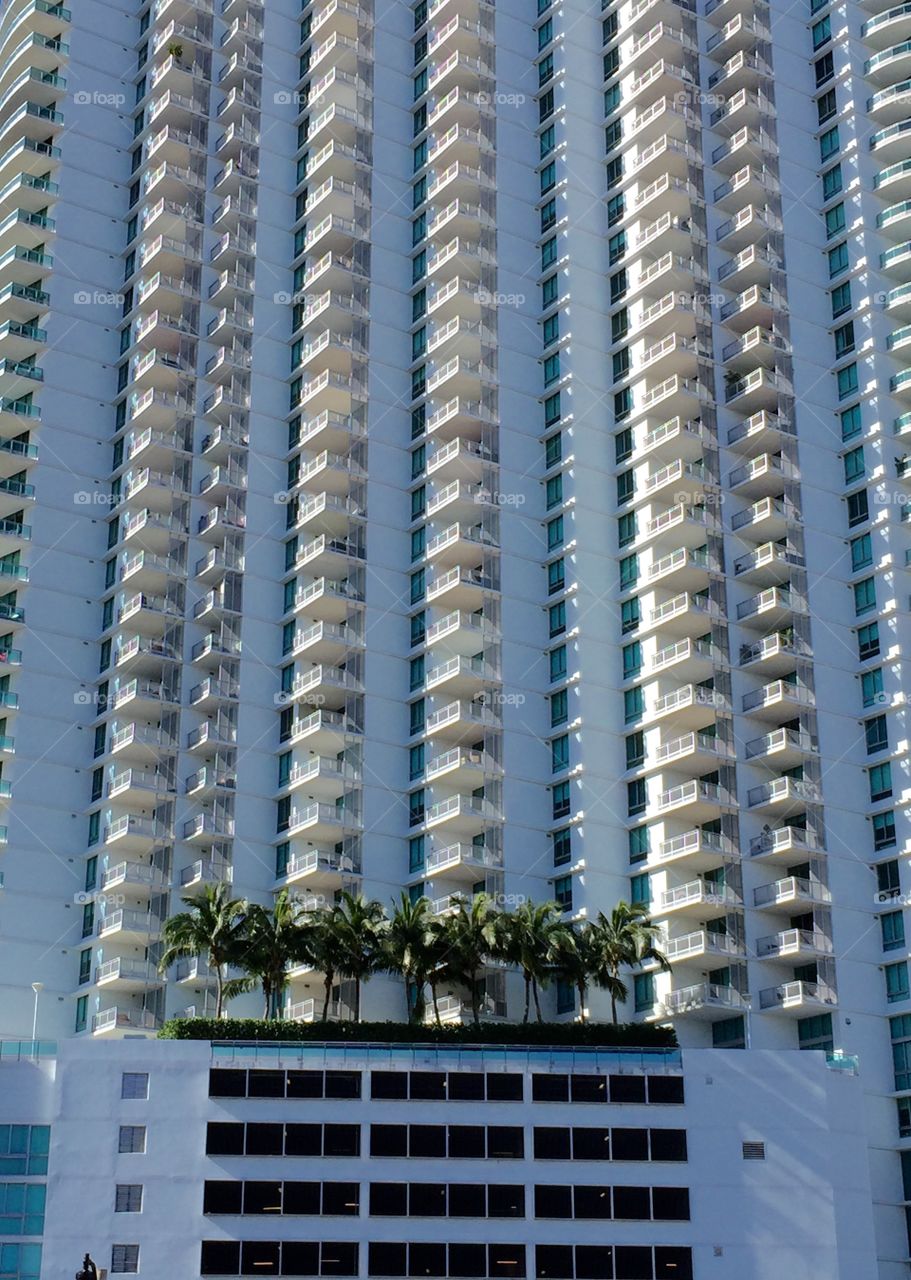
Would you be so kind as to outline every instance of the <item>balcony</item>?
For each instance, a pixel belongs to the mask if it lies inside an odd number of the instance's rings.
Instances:
[[[106,848],[136,854],[141,854],[150,852],[157,839],[162,839],[153,820],[131,815],[122,815],[103,829],[103,842]]]
[[[115,1007],[104,1010],[92,1017],[92,1035],[116,1037],[126,1034],[131,1035],[139,1032],[156,1033],[161,1024],[150,1011]]]
[[[731,986],[704,982],[672,991],[664,998],[662,1017],[686,1016],[707,1021],[715,1021],[728,1018],[749,1009],[749,1001],[739,992]]]
[[[837,996],[831,988],[821,983],[802,981],[793,981],[759,991],[759,1009],[763,1011],[776,1012],[785,1016],[799,1018],[830,1010],[837,1005]]]
[[[746,743],[746,757],[747,761],[767,762],[778,768],[790,768],[805,762],[808,757],[817,754],[818,750],[815,738],[808,733],[791,729],[781,728]]]
[[[802,827],[785,825],[774,829],[769,828],[750,840],[749,851],[751,857],[763,857],[772,860],[779,859],[792,863],[797,858],[803,860],[809,855],[816,856],[825,851],[812,834]]]
[[[687,684],[659,697],[647,708],[643,723],[652,724],[670,716],[675,729],[703,730],[713,723],[717,712],[731,710],[727,697],[716,690],[692,684]]]
[[[306,744],[309,750],[321,755],[341,752],[349,743],[349,738],[358,731],[353,724],[343,713],[321,709],[307,716],[294,720],[286,740],[288,744]]]
[[[750,811],[765,812],[777,814],[794,812],[802,809],[808,804],[820,804],[823,797],[818,786],[814,783],[788,777],[778,777],[767,783],[749,789],[747,795],[747,804]]]
[[[427,718],[424,730],[425,736],[429,738],[437,738],[457,744],[473,741],[482,736],[485,729],[499,727],[499,721],[494,711],[482,701],[457,700],[449,703],[433,711]]]
[[[832,940],[819,930],[811,930],[792,928],[757,939],[756,948],[757,955],[760,959],[779,960],[791,963],[797,961],[814,959],[831,955],[833,951]]]
[[[157,937],[160,931],[160,921],[153,916],[149,912],[126,908],[121,908],[107,913],[97,921],[95,930],[97,938],[114,938],[128,940],[141,940],[147,942],[150,937]]]
[[[280,834],[282,839],[305,835],[310,840],[328,842],[341,841],[345,835],[359,831],[362,825],[359,818],[348,808],[342,804],[315,802],[296,809],[291,809],[287,827]]]
[[[718,884],[701,879],[697,879],[661,892],[652,910],[658,917],[693,915],[701,921],[719,918],[734,910],[743,909],[742,901],[732,888],[724,884]]]
[[[305,790],[308,796],[321,800],[333,800],[359,783],[361,779],[359,770],[332,757],[314,755],[302,762],[293,763],[279,790],[293,793],[298,790]]]
[[[717,819],[725,808],[733,809],[735,805],[734,796],[716,784],[695,779],[661,792],[647,811],[647,817],[662,818],[670,816],[686,821],[704,823]]]
[[[728,840],[717,832],[697,828],[678,835],[673,835],[661,841],[658,846],[649,856],[648,870],[656,870],[685,865],[687,871],[699,872],[717,869],[726,861],[736,857],[736,852]]]
[[[106,895],[119,888],[126,889],[135,897],[149,896],[154,892],[162,892],[167,887],[163,872],[158,868],[143,862],[124,861],[106,869],[102,874],[101,883],[102,894]]]
[[[696,596],[687,592],[682,592],[656,606],[645,618],[640,628],[641,633],[659,630],[668,634],[692,638],[704,635],[711,627],[713,621],[720,616],[718,607],[706,597]]]
[[[456,794],[429,805],[426,811],[424,821],[428,831],[444,826],[447,834],[470,836],[481,833],[490,823],[501,823],[504,819],[502,812],[489,800],[471,795]]]
[[[438,848],[434,846],[426,855],[421,876],[432,880],[445,879],[472,885],[483,879],[491,869],[502,866],[502,859],[483,846],[462,842],[455,842]]]
[[[799,712],[815,705],[815,699],[811,690],[795,681],[785,680],[776,680],[742,697],[742,709],[744,713],[776,721],[793,719]]]
[[[233,883],[233,869],[230,864],[220,860],[200,859],[181,869],[179,880],[181,893],[190,896],[203,892],[206,887]]]
[[[812,908],[818,905],[828,905],[831,901],[831,892],[818,879],[793,876],[788,876],[773,882],[756,887],[753,892],[753,904],[758,910],[777,911],[787,914],[803,908]]]
[[[739,657],[740,666],[746,670],[755,669],[767,674],[780,675],[792,673],[795,669],[798,659],[804,651],[802,645],[787,631],[781,631],[767,636],[755,643],[741,646]]]
[[[807,605],[802,596],[797,596],[788,589],[781,587],[772,587],[737,605],[737,620],[747,627],[757,627],[763,630],[783,628],[791,623],[795,614],[803,614],[807,612]]]
[[[138,992],[155,985],[161,985],[162,980],[154,966],[146,961],[121,957],[117,957],[97,965],[94,972],[94,984],[100,988]]]
[[[705,972],[718,968],[727,968],[733,959],[741,957],[745,954],[743,946],[730,936],[705,930],[698,930],[682,936],[668,938],[661,948],[671,966],[679,964],[685,965],[698,964]]]
[[[292,854],[285,865],[284,872],[278,879],[282,885],[302,884],[319,892],[332,893],[348,885],[358,873],[353,861],[349,856],[318,849],[309,849],[299,854]]]

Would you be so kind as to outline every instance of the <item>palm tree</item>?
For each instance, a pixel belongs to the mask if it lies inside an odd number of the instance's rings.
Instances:
[[[322,906],[307,913],[302,922],[302,953],[300,958],[310,963],[316,971],[323,975],[324,995],[321,1022],[327,1022],[332,990],[342,957],[341,948],[332,926],[333,907]]]
[[[425,988],[439,962],[438,926],[433,916],[430,901],[424,896],[412,902],[407,893],[403,892],[390,920],[383,938],[383,951],[388,971],[401,975],[405,984],[409,1023],[422,1024],[426,1010]]]
[[[443,933],[447,946],[443,969],[444,974],[454,981],[465,985],[469,991],[473,1021],[476,1026],[480,1023],[481,992],[483,984],[482,970],[490,957],[499,955],[500,914],[489,894],[483,892],[474,895],[470,902],[460,899],[453,914],[444,918]]]
[[[555,902],[533,902],[526,899],[511,913],[503,912],[499,917],[499,949],[501,957],[518,968],[523,976],[525,992],[523,1025],[529,1022],[530,1003],[533,996],[537,1021],[541,1023],[543,1018],[539,1000],[539,986],[546,984],[553,971],[554,963],[562,948],[569,945],[571,930],[562,918],[562,908]]]
[[[641,903],[631,904],[621,900],[615,905],[609,917],[600,912],[592,928],[592,944],[595,962],[590,975],[593,982],[610,993],[613,1024],[618,1023],[617,1000],[626,1001],[628,994],[626,986],[620,977],[622,967],[635,967],[650,960],[664,970],[670,968],[666,957],[654,944],[661,931],[649,918],[647,908]]]
[[[587,992],[596,963],[594,952],[592,927],[588,923],[572,928],[567,928],[565,935],[557,937],[554,958],[554,969],[558,976],[574,986],[579,996],[579,1016],[581,1023],[586,1021]]]
[[[277,895],[271,911],[257,904],[250,905],[244,935],[244,945],[241,963],[248,976],[248,986],[261,985],[264,998],[264,1018],[281,1017],[282,998],[287,985],[287,968],[289,963],[306,959],[306,931],[299,921],[299,912],[286,887]]]
[[[360,1003],[361,985],[373,975],[382,964],[382,949],[383,937],[388,926],[388,919],[381,903],[342,890],[338,900],[331,909],[325,927],[332,932],[332,946],[335,951],[335,972],[341,978],[353,981],[355,986],[353,1015],[356,1022],[360,1019]],[[320,943],[322,950],[326,950],[325,940]]]
[[[248,911],[247,901],[231,898],[228,884],[222,882],[215,885],[206,885],[201,898],[187,897],[181,899],[189,910],[170,917],[164,924],[162,937],[164,949],[159,962],[159,970],[163,972],[178,959],[204,957],[215,978],[216,989],[215,1018],[221,1019],[225,1001],[245,990],[246,982],[242,979],[227,981],[225,974],[226,967],[240,959]]]

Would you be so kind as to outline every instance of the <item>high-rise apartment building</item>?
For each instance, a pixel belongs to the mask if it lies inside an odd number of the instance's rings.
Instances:
[[[589,3],[332,0],[85,2],[75,11],[43,0],[9,0],[0,14],[0,566],[3,852],[0,984],[4,1029],[28,1035],[37,981],[42,1034],[124,1035],[206,1002],[210,976],[192,962],[159,977],[160,924],[189,895],[218,880],[264,902],[283,885],[314,901],[350,886],[387,901],[404,889],[446,906],[465,891],[557,899],[570,919],[592,917],[621,897],[649,903],[665,931],[670,973],[635,977],[629,1015],[674,1023],[685,1046],[841,1048],[861,1054],[885,1278],[908,1273],[904,1206],[911,1183],[911,1005],[906,936],[909,731],[903,680],[911,637],[909,393],[911,98],[905,5],[722,0]],[[312,1018],[320,975],[292,974],[289,1015]],[[487,978],[486,1014],[516,1015],[509,982],[498,968]],[[398,989],[376,980],[367,995],[380,1016],[400,1012]],[[572,992],[554,990],[551,1015],[573,1017]],[[458,991],[443,1001],[446,1018],[462,1015]]]

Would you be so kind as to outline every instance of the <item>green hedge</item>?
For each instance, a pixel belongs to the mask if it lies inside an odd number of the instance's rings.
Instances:
[[[482,1023],[479,1027],[464,1025],[416,1027],[398,1022],[354,1022],[302,1023],[273,1020],[229,1018],[218,1021],[211,1019],[173,1019],[165,1023],[158,1036],[163,1039],[221,1041],[346,1042],[401,1043],[456,1045],[465,1044],[582,1046],[618,1046],[647,1049],[675,1047],[678,1041],[672,1028],[638,1024],[587,1023],[503,1024]]]

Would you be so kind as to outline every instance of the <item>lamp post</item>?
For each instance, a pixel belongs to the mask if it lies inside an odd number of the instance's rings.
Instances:
[[[84,1256],[82,1267],[75,1275],[75,1280],[98,1280],[98,1272],[95,1264],[87,1252]]]
[[[31,984],[34,995],[33,1019],[32,1032],[32,1041],[37,1043],[38,1014],[39,996],[45,985],[41,982],[34,982]]]

